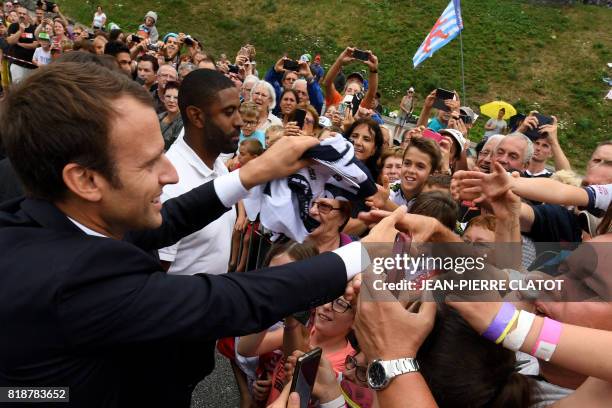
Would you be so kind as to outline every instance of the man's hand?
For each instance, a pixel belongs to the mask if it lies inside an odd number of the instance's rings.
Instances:
[[[517,131],[524,134],[526,131],[536,129],[538,128],[539,124],[537,117],[533,115],[529,115],[531,116],[526,117],[518,128]]]
[[[406,213],[399,217],[395,221],[395,228],[400,231],[412,235],[412,243],[435,242],[442,237],[444,232],[451,232],[436,219],[431,217],[415,214]],[[378,223],[381,222],[394,213],[383,210],[372,210],[366,213],[363,212],[359,214],[358,218],[368,224]],[[362,242],[368,238],[369,235],[362,239]],[[456,239],[460,242],[460,237]],[[400,208],[406,208],[403,206]]]
[[[468,135],[468,130],[464,123],[462,119],[457,119],[451,118],[448,123],[448,128],[455,129],[461,132],[463,136],[467,139]]]
[[[540,126],[538,131],[541,135],[547,134],[547,138],[550,144],[558,144],[558,122],[556,116],[551,116],[553,122],[552,124],[544,125]]]
[[[439,143],[440,150],[442,159],[440,165],[440,170],[444,173],[448,172],[450,168],[450,150],[452,145],[452,141],[448,138],[444,137]]]
[[[464,200],[474,201],[476,203],[480,203],[486,200],[489,201],[503,195],[512,188],[513,177],[515,178],[520,175],[516,172],[511,176],[506,172],[502,165],[496,162],[493,165],[493,171],[489,174],[473,171],[459,171],[452,177],[458,181],[456,185],[460,198]]]
[[[305,151],[319,144],[318,139],[307,136],[296,136],[294,137],[284,137],[279,139],[276,143],[260,156],[252,160],[240,169],[240,179],[243,186],[248,189],[275,179],[279,179],[290,175],[309,164],[309,161],[301,158]]]
[[[354,329],[361,348],[369,361],[376,359],[390,360],[400,358],[415,357],[420,347],[431,331],[435,322],[436,306],[435,302],[416,302],[407,310],[390,292],[383,290],[377,291],[373,290],[373,281],[379,277],[372,273],[368,273],[359,297],[354,324]]]
[[[284,136],[299,136],[301,130],[299,126],[297,126],[297,122],[293,121],[291,122],[287,122],[287,123],[284,128]]]
[[[234,229],[236,231],[243,231],[245,230],[247,226],[249,221],[247,217],[244,215],[239,215],[237,218]]]

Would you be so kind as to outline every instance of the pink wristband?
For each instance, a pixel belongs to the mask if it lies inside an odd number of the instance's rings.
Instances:
[[[535,357],[546,361],[550,360],[558,344],[562,329],[562,324],[559,322],[545,317],[544,322],[535,345],[531,354]]]

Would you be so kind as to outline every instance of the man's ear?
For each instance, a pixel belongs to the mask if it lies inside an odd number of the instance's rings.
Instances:
[[[194,126],[200,129],[204,128],[205,121],[204,116],[202,110],[194,106],[191,105],[186,108],[187,117],[190,123]]]
[[[99,202],[102,198],[102,192],[101,188],[110,183],[97,172],[75,163],[69,163],[63,168],[62,177],[65,184],[70,191],[77,196],[87,201],[94,202]]]

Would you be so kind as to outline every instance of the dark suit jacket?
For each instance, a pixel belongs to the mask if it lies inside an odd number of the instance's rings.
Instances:
[[[215,339],[260,331],[287,315],[330,301],[342,293],[346,283],[346,271],[342,259],[334,253],[327,253],[305,261],[254,272],[220,275],[177,276],[164,273],[160,265],[147,251],[171,245],[183,237],[202,228],[228,210],[219,200],[210,182],[165,203],[162,212],[164,222],[159,229],[129,233],[123,241],[86,235],[51,203],[32,199],[17,199],[0,205],[0,386],[70,386],[70,404],[56,405],[63,407],[188,407],[192,387],[214,368],[213,348]]]

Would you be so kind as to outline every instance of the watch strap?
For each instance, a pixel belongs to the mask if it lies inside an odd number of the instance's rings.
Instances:
[[[384,367],[388,370],[389,377],[393,378],[399,375],[414,372],[418,372],[420,368],[416,359],[412,358],[402,358],[398,359],[386,361],[388,367]]]

